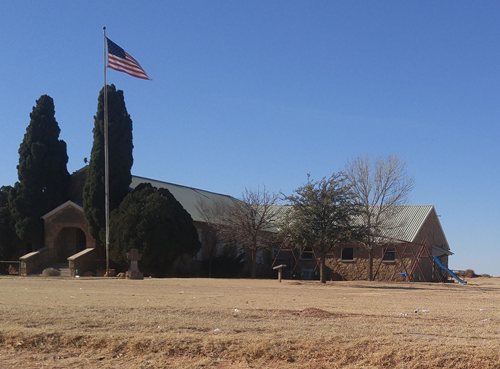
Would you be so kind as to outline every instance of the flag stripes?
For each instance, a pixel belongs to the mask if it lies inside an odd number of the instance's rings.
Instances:
[[[147,74],[135,58],[134,58],[129,54],[122,48],[108,38],[106,37],[108,49],[108,67],[115,70],[126,73],[134,77],[147,80],[151,80]]]

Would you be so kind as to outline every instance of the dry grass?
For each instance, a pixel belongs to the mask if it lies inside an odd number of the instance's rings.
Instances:
[[[397,368],[500,368],[500,278],[479,278],[471,280],[469,285],[350,282],[333,282],[323,285],[313,282],[291,282],[235,280],[181,279],[148,280],[33,278],[1,277],[0,282],[0,368],[144,368]]]

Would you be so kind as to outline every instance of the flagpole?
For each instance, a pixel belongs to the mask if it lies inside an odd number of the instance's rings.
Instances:
[[[108,115],[107,92],[107,47],[106,26],[103,27],[104,45],[104,113],[104,148],[105,170],[104,176],[105,186],[105,241],[106,263],[106,276],[109,276],[109,162],[108,139]]]

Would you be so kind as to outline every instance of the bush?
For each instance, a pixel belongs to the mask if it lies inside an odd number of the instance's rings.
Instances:
[[[176,258],[168,269],[167,276],[172,277],[195,277],[200,275],[200,262],[193,260],[193,256],[188,254],[183,254]]]
[[[200,247],[197,231],[189,214],[167,189],[156,189],[149,184],[141,184],[126,196],[118,208],[111,213],[110,226],[110,258],[121,270],[128,269],[129,262],[126,255],[130,249],[135,248],[141,253],[140,270],[146,275],[161,277],[168,275],[169,269],[178,267],[180,272],[184,273],[192,267],[179,259],[178,266],[173,265],[176,259],[185,254],[189,255],[188,259],[196,255]]]
[[[475,270],[469,269],[465,269],[467,270],[463,270],[459,271],[456,273],[459,277],[464,278],[474,278],[479,276],[473,271]]]
[[[42,271],[42,276],[47,277],[51,277],[60,276],[61,274],[59,270],[54,268],[47,268]]]
[[[211,262],[211,278],[229,278],[240,277],[243,275],[245,266],[244,259],[244,254],[240,254],[229,248],[228,249],[224,249],[223,253],[217,256],[212,258],[212,260],[204,260],[202,263],[202,267],[205,275],[209,275],[210,265]]]

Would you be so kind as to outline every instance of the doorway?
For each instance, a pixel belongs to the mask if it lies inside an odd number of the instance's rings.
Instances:
[[[86,237],[84,232],[80,228],[74,227],[68,227],[62,229],[56,239],[55,245],[58,263],[65,263],[68,257],[77,253],[85,249],[86,247]]]

